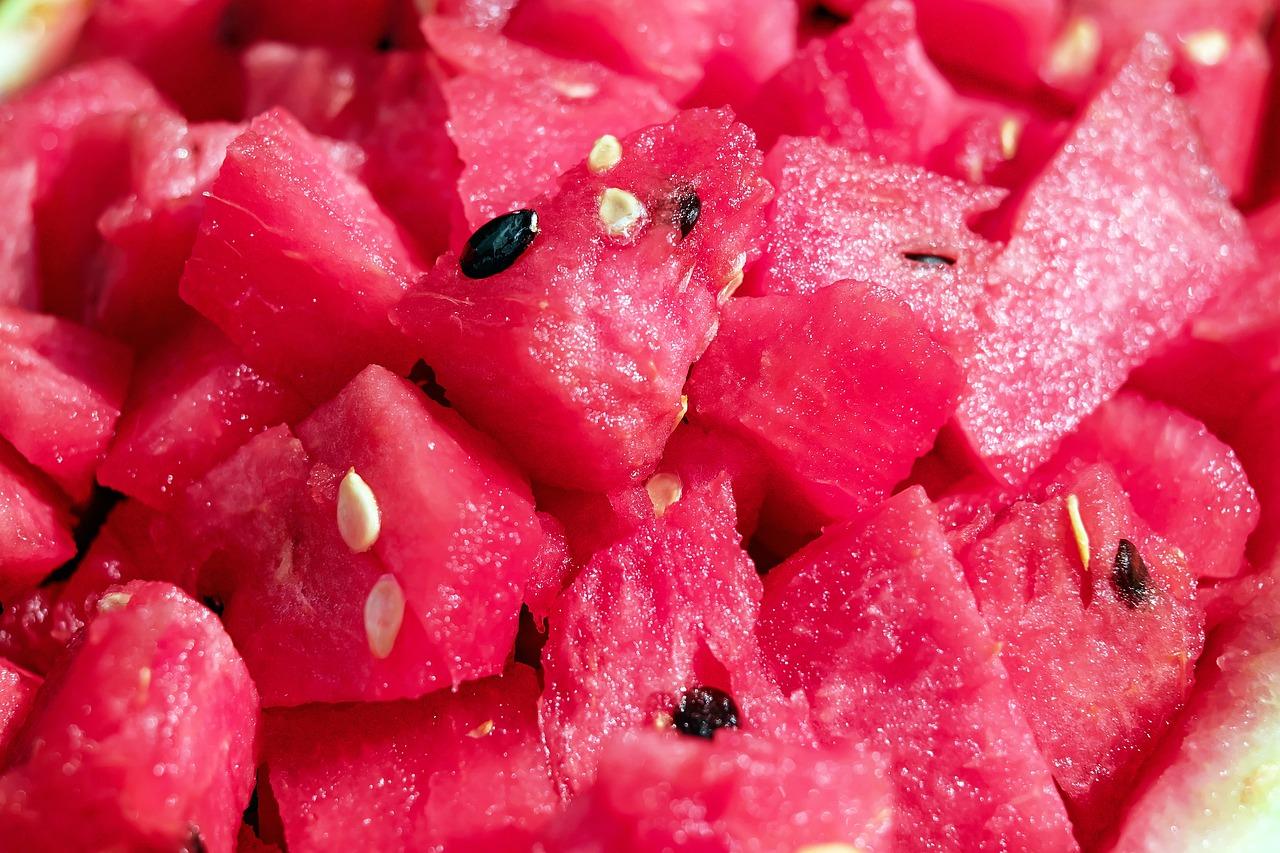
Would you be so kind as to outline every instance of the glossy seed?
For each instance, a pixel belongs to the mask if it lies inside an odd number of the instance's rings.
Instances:
[[[361,553],[369,550],[376,542],[380,534],[381,524],[380,510],[375,496],[369,484],[351,467],[339,484],[337,499],[337,523],[341,537],[352,552]]]
[[[394,575],[388,573],[379,577],[367,596],[364,609],[364,624],[369,648],[375,658],[384,659],[391,654],[403,622],[406,602],[403,591]]]
[[[1051,51],[1044,74],[1051,82],[1073,78],[1089,73],[1095,68],[1101,51],[1101,34],[1097,23],[1089,16],[1076,16],[1067,23]]]
[[[1000,123],[999,136],[1002,157],[1006,160],[1010,160],[1016,157],[1023,128],[1022,122],[1014,117],[1007,117]]]
[[[1078,497],[1073,494],[1068,494],[1065,501],[1068,518],[1079,556],[1084,570],[1088,571],[1090,564],[1090,542],[1087,530],[1084,525]]]
[[[1199,65],[1211,67],[1221,64],[1225,60],[1231,49],[1230,37],[1222,29],[1210,28],[1191,33],[1183,39],[1182,48],[1187,57]]]
[[[683,490],[683,485],[679,476],[672,473],[657,473],[647,481],[646,488],[652,503],[656,517],[662,517],[670,506],[680,500]]]
[[[695,190],[688,189],[681,192],[677,198],[677,222],[682,238],[687,237],[699,221],[702,208],[702,202]]]
[[[124,592],[112,592],[104,595],[99,598],[97,604],[97,610],[99,613],[115,611],[124,608],[130,601],[133,594]]]
[[[601,174],[610,170],[620,162],[623,151],[619,140],[613,134],[605,134],[595,141],[588,155],[587,164],[589,171],[593,174]]]
[[[1136,608],[1151,600],[1154,594],[1154,589],[1149,571],[1135,545],[1127,539],[1121,539],[1115,556],[1112,580],[1119,595],[1130,608]]]
[[[481,723],[467,733],[467,736],[474,739],[479,739],[489,735],[494,730],[495,726],[494,720],[490,719]]]
[[[680,697],[673,715],[673,725],[681,734],[709,739],[713,737],[715,731],[722,728],[739,726],[739,712],[732,697],[723,691],[713,687],[699,686],[685,691]]]
[[[469,238],[462,251],[459,261],[461,272],[470,279],[482,279],[501,273],[512,266],[530,246],[539,232],[538,216],[534,210],[521,209],[496,217],[482,226]]]
[[[612,237],[627,237],[640,227],[647,217],[646,209],[636,196],[625,190],[609,187],[601,195],[598,212],[600,220]]]
[[[926,252],[903,252],[903,257],[914,262],[929,266],[954,266],[956,262],[955,258],[943,255]]]

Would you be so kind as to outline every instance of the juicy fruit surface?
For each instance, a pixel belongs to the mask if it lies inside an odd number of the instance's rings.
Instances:
[[[1280,819],[1275,749],[1280,399],[1280,81],[1277,0],[315,0],[0,0],[0,839],[33,851],[682,851],[818,853],[1269,849]]]

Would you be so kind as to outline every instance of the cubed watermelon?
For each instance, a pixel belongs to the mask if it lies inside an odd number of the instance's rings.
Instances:
[[[815,728],[831,743],[869,741],[889,757],[896,794],[893,823],[896,849],[1074,851],[1067,815],[1001,662],[1001,648],[987,628],[923,490],[913,488],[899,494],[858,521],[830,529],[766,576],[759,637],[783,690],[803,689],[810,699]]]
[[[372,704],[322,705],[268,711],[264,721],[264,755],[290,853],[342,850],[410,851],[439,849],[509,851],[530,850],[530,837],[558,806],[537,724],[538,679],[534,671],[516,663],[503,675],[466,684],[457,692],[441,691],[419,700]]]
[[[66,498],[4,441],[0,441],[0,600],[7,606],[16,594],[36,584],[55,568],[72,557],[76,551],[71,532],[71,520]]]
[[[681,391],[689,368],[713,335],[717,292],[742,271],[759,230],[759,212],[772,192],[759,174],[760,158],[752,134],[723,111],[690,110],[671,121],[622,139],[618,161],[583,163],[566,173],[558,192],[537,201],[533,209],[493,222],[509,242],[494,244],[480,231],[461,258],[446,254],[395,310],[395,320],[416,342],[460,413],[498,439],[534,478],[551,484],[597,490],[616,488],[648,477],[679,417]],[[479,259],[501,266],[478,268]]]
[[[371,361],[406,373],[413,360],[399,332],[391,326],[385,314],[416,274],[417,266],[393,226],[360,184],[334,166],[323,147],[284,112],[271,112],[258,117],[230,146],[219,176],[206,196],[204,218],[180,285],[181,297],[220,327],[254,364],[320,400],[334,393]]]
[[[691,418],[697,424],[726,430],[751,442],[770,464],[770,500],[778,503],[787,527],[816,530],[823,522],[871,508],[910,471],[913,461],[931,447],[939,428],[951,414],[963,380],[953,360],[923,331],[909,309],[887,291],[850,281],[803,295],[733,299],[725,308],[718,337],[692,371],[689,390]]]
[[[42,684],[27,722],[13,744],[0,781],[0,830],[32,851],[201,849],[229,853],[233,848],[242,813],[252,787],[257,694],[240,657],[212,613],[171,586],[152,582],[122,586],[103,600],[70,658]]]
[[[1078,836],[1088,845],[1116,818],[1111,805],[1130,788],[1142,763],[1185,700],[1203,640],[1203,614],[1194,604],[1195,585],[1181,553],[1156,535],[1138,518],[1110,468],[1102,465],[1087,468],[1062,486],[1061,492],[1040,503],[1018,502],[959,556],[1038,742],[1071,809]]]

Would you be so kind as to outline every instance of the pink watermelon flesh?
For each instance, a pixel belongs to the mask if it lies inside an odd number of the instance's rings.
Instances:
[[[688,370],[714,333],[715,295],[742,267],[759,231],[758,216],[771,191],[759,174],[760,156],[750,132],[723,112],[694,110],[681,113],[671,122],[623,138],[621,161],[604,175],[594,175],[582,164],[565,173],[558,193],[535,201],[539,234],[509,269],[480,281],[465,278],[454,255],[446,254],[395,310],[395,322],[413,338],[461,414],[500,441],[533,478],[550,484],[593,490],[615,489],[649,475],[677,421],[682,387]],[[611,237],[598,212],[606,187],[633,193],[648,213],[630,237]],[[692,188],[701,200],[701,216],[685,238],[676,222],[678,199]]]
[[[1038,73],[1050,53],[1063,12],[1064,0],[916,0],[921,41],[932,58],[953,73],[1017,91],[1033,90],[1039,85]]]
[[[689,387],[691,418],[697,424],[726,430],[751,442],[770,464],[772,497],[786,506],[787,515],[802,529],[815,529],[822,521],[845,517],[873,506],[908,473],[915,458],[929,449],[960,392],[962,377],[950,357],[922,330],[908,308],[884,290],[850,281],[803,295],[733,299],[726,307],[717,338],[693,370]]]
[[[1013,697],[1011,681],[1000,662],[1000,648],[984,622],[923,491],[915,487],[897,495],[856,522],[832,528],[767,575],[760,621],[760,641],[784,690],[803,689],[811,700],[814,725],[831,744],[868,741],[889,756],[895,792],[894,836],[901,849],[944,850],[1075,850],[1070,825],[1046,764]]]
[[[181,297],[216,324],[244,352],[248,361],[321,400],[334,393],[368,363],[385,364],[405,373],[412,362],[405,343],[385,315],[416,273],[415,263],[393,227],[362,186],[334,166],[321,145],[284,112],[273,112],[257,117],[228,150],[223,167],[207,196],[204,217],[180,285]]]
[[[1194,584],[1181,553],[1158,537],[1138,518],[1110,468],[1104,465],[1084,469],[1056,495],[1040,503],[1025,502],[1016,504],[959,556],[970,582],[1040,746],[1071,809],[1078,836],[1087,844],[1116,817],[1111,805],[1130,788],[1143,761],[1185,699],[1203,640],[1203,615],[1194,603]],[[1121,539],[1130,542],[1150,573],[1146,586],[1122,586],[1115,578]],[[1086,541],[1073,534],[1067,505],[1074,494]],[[1089,552],[1089,568],[1082,567],[1081,549]]]
[[[684,691],[703,686],[719,689],[733,697],[743,730],[794,742],[809,740],[804,710],[784,698],[765,671],[754,633],[761,584],[749,559],[739,547],[729,484],[722,479],[718,489],[701,496],[686,496],[666,507],[661,517],[649,519],[621,541],[595,555],[560,598],[558,609],[551,614],[549,639],[542,655],[546,688],[539,713],[555,780],[565,793],[580,793],[592,783],[603,746],[613,737],[630,730],[671,727],[675,704]]]
[[[11,744],[27,717],[40,684],[41,680],[7,660],[0,659],[0,761],[5,761]]]
[[[71,532],[71,519],[65,497],[24,460],[6,442],[0,442],[0,601],[8,606],[17,593],[37,584],[51,571],[72,557],[76,551]]]
[[[539,511],[537,516],[542,535],[541,545],[524,591],[524,602],[539,626],[546,620],[562,590],[571,582],[577,571],[578,565],[570,552],[564,524],[554,515]]]
[[[33,465],[46,473],[77,502],[88,497],[100,455],[106,450],[122,407],[131,367],[129,351],[115,342],[69,322],[52,317],[9,308],[0,308],[0,434]]]
[[[725,475],[732,485],[738,532],[748,541],[754,534],[765,497],[768,466],[761,460],[752,443],[721,431],[700,428],[686,421],[672,434],[657,469],[658,473],[674,474],[678,478],[682,489],[694,493],[714,486]]]
[[[197,844],[210,851],[231,851],[252,785],[257,696],[243,663],[214,615],[170,585],[137,582],[120,588],[102,603],[71,654],[40,688],[28,719],[11,748],[0,783],[0,825],[8,838],[25,838],[29,850],[112,849],[188,849]]]
[[[1280,428],[1280,383],[1273,382],[1245,412],[1230,437],[1260,502],[1260,514],[1257,529],[1248,544],[1248,555],[1260,565],[1269,565],[1275,557],[1277,546],[1280,542],[1280,470],[1274,450],[1276,430]]]
[[[655,506],[644,487],[630,487],[610,493],[592,493],[544,487],[538,487],[536,494],[537,506],[558,519],[565,528],[566,543],[571,559],[580,566],[584,565],[597,553],[625,539],[651,518]]]
[[[37,308],[40,299],[36,255],[34,212],[37,172],[35,159],[6,151],[0,158],[0,196],[8,200],[0,214],[0,305],[10,305],[30,309]]]
[[[284,422],[296,422],[310,409],[294,391],[265,377],[244,363],[236,350],[217,329],[200,320],[179,329],[140,365],[114,440],[97,473],[100,483],[156,507],[167,507],[187,487],[259,431]]]
[[[532,833],[558,806],[537,724],[538,680],[534,671],[517,663],[503,675],[469,683],[455,693],[441,691],[419,700],[377,704],[323,705],[268,711],[264,726],[264,752],[272,791],[278,801],[289,851],[296,853],[342,849],[392,851],[438,849],[529,850]]]
[[[86,323],[139,349],[156,343],[193,314],[178,296],[178,282],[193,245],[204,206],[203,192],[209,190],[224,160],[227,146],[244,128],[220,123],[189,125],[172,114],[155,112],[137,117],[131,128],[131,157],[132,191],[106,210],[97,222],[105,244],[98,262],[96,289],[86,308]]]
[[[740,114],[752,103],[763,84],[794,58],[797,48],[797,4],[788,0],[761,0],[748,4],[721,1],[718,5],[719,30],[704,65],[702,81],[681,102],[688,106],[729,106]]]
[[[1228,281],[1253,261],[1253,252],[1241,220],[1202,157],[1184,109],[1163,83],[1169,67],[1168,51],[1157,41],[1144,39],[1089,106],[1065,146],[1019,203],[1009,244],[991,264],[977,350],[965,364],[970,390],[961,400],[957,417],[976,453],[1001,477],[1017,481],[1050,455],[1059,439],[1122,385],[1129,371],[1165,342]]]
[[[654,86],[619,75],[595,64],[554,59],[528,47],[443,19],[429,21],[423,26],[433,50],[460,73],[442,85],[449,111],[449,132],[456,145],[464,167],[457,186],[472,230],[498,215],[527,206],[544,193],[554,192],[561,174],[585,159],[596,139],[608,133],[621,137],[648,126],[668,121],[675,111]],[[528,133],[530,127],[540,128],[537,134]]]
[[[748,271],[745,286],[750,293],[809,293],[844,279],[872,282],[888,289],[910,305],[928,331],[954,352],[963,352],[976,328],[975,310],[984,297],[985,268],[999,248],[970,230],[968,220],[997,206],[1006,194],[997,189],[963,184],[909,165],[898,165],[809,138],[784,138],[771,150],[765,162],[765,173],[778,191],[767,215],[764,257]]]
[[[881,757],[872,752],[839,754],[724,730],[710,743],[669,732],[634,732],[615,738],[604,747],[597,782],[573,802],[547,833],[544,845],[548,851],[608,850],[617,853],[645,853],[652,850],[721,849],[795,850],[822,849],[823,844],[852,845],[867,852],[891,849],[892,792]]]

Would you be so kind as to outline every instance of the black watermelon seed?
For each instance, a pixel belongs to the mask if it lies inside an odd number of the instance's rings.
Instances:
[[[212,612],[219,617],[223,614],[225,607],[224,602],[219,598],[211,596],[206,596],[202,598],[203,604]]]
[[[469,278],[480,279],[495,275],[511,267],[531,244],[539,231],[537,212],[532,210],[522,209],[499,216],[480,227],[468,240],[462,251],[459,263],[462,273]]]
[[[681,192],[677,199],[677,221],[682,237],[687,237],[699,221],[702,207],[701,199],[694,190],[689,189]]]
[[[921,252],[904,252],[903,256],[908,260],[930,266],[954,266],[957,260],[951,257],[937,254]]]
[[[838,12],[823,3],[816,3],[809,11],[809,17],[811,22],[820,28],[833,29],[849,23],[851,19],[849,15]]]
[[[699,686],[685,691],[680,697],[673,715],[674,726],[681,734],[709,739],[713,737],[715,731],[722,728],[739,726],[739,712],[733,699],[725,692],[713,687]]]
[[[1112,580],[1119,595],[1129,607],[1136,608],[1151,600],[1155,591],[1149,571],[1135,545],[1127,539],[1120,539],[1115,559]]]
[[[434,369],[424,361],[420,359],[415,364],[408,375],[408,379],[420,388],[427,397],[443,407],[453,408],[450,402],[447,398],[445,389],[438,383]]]

